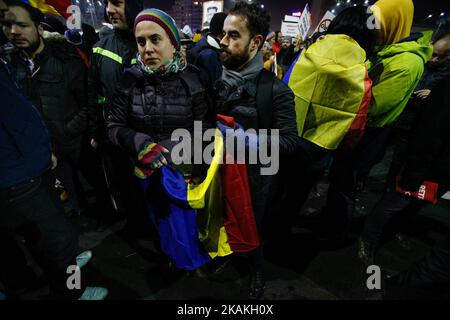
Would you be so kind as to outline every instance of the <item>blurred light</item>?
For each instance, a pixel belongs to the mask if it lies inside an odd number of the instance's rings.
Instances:
[[[261,4],[261,8],[264,9],[265,7],[265,5],[263,4]]]
[[[351,1],[352,0],[347,0],[347,3],[350,3]]]
[[[443,11],[440,15],[440,16],[444,16],[445,14]]]
[[[369,0],[365,0],[365,2],[363,3],[368,4],[369,2]]]
[[[431,14],[429,14],[427,18],[432,18],[434,16]]]
[[[334,9],[330,12],[335,13],[335,9]]]

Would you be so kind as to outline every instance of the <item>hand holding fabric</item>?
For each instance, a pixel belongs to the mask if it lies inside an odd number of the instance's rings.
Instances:
[[[235,129],[229,126],[223,124],[219,121],[216,122],[217,127],[221,132],[224,139],[225,141],[228,133],[229,134],[232,133]]]
[[[166,159],[163,154],[165,153],[169,153],[169,151],[161,145],[156,143],[146,143],[140,152],[138,156],[138,162],[135,168],[135,174],[139,179],[144,179],[152,175],[154,171],[168,164]]]
[[[416,97],[423,100],[428,98],[428,97],[431,92],[432,91],[428,89],[425,89],[417,91],[414,93]]]
[[[227,134],[233,133],[233,137],[237,138],[237,141],[244,141],[245,143],[245,150],[248,150],[247,151],[251,148],[259,148],[259,139],[257,134],[253,133],[245,132],[244,128],[239,123],[235,123],[235,128],[232,128],[223,124],[219,121],[217,121],[217,126],[218,128],[221,132],[225,141],[227,138]],[[239,150],[241,146],[238,145],[237,147]]]
[[[53,170],[57,168],[56,167],[58,166],[58,160],[56,156],[52,153],[51,158],[52,165],[51,169]]]

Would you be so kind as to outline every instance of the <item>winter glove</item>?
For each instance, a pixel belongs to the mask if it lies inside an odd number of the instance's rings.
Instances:
[[[217,127],[221,132],[224,139],[225,141],[227,136],[227,130],[228,132],[228,133],[232,134],[234,130],[234,128],[232,128],[223,124],[219,121],[216,122]]]
[[[135,167],[134,171],[136,176],[141,179],[144,179],[152,175],[153,172],[158,169],[167,164],[167,160],[165,158],[163,154],[170,152],[160,144],[154,143],[146,143],[142,149],[139,153],[138,158],[138,162]]]
[[[236,123],[236,125],[234,129],[221,123],[220,121],[217,121],[217,127],[221,132],[224,138],[225,141],[227,137],[227,130],[229,135],[230,133],[240,141],[244,140],[245,144],[245,149],[246,151],[253,150],[254,148],[258,149],[259,147],[259,139],[257,134],[253,133],[245,132],[243,127],[238,123]],[[242,146],[237,146],[238,150]]]

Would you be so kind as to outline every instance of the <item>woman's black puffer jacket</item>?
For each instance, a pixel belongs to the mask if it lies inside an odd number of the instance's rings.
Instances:
[[[174,129],[185,129],[193,133],[194,121],[203,121],[206,127],[208,112],[208,107],[205,97],[205,91],[200,81],[198,69],[190,65],[181,73],[164,77],[158,77],[154,75],[144,75],[139,66],[136,65],[126,71],[122,83],[113,100],[107,122],[108,136],[113,143],[122,147],[135,156],[139,153],[144,144],[149,141],[158,142],[170,139]]]

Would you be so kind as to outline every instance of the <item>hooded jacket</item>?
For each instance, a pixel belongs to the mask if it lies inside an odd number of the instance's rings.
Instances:
[[[414,6],[412,0],[378,0],[371,9],[378,20],[380,29],[379,30],[379,45],[388,45],[396,43],[404,39],[410,35],[414,14]]]
[[[209,35],[202,38],[192,49],[188,51],[187,58],[188,61],[200,69],[200,76],[203,83],[211,90],[213,89],[213,86],[216,80],[220,79],[223,70],[222,63],[220,59],[220,45],[219,48],[212,45],[213,44],[218,45],[216,40],[211,36]]]
[[[124,31],[118,30],[112,30],[103,34],[100,40],[93,46],[93,53],[90,60],[89,85],[89,111],[91,134],[99,140],[105,135],[105,120],[107,112],[115,92],[120,82],[124,70],[136,62],[137,48],[135,39],[132,29]],[[129,26],[133,26],[137,15],[143,8],[143,0],[125,0],[125,12],[127,21]]]
[[[424,66],[431,57],[433,49],[429,42],[424,36],[416,40],[410,41],[406,40],[401,42],[381,47],[377,49],[374,57],[368,62],[369,74],[374,83],[372,91],[373,97],[372,103],[369,110],[368,121],[368,125],[375,127],[382,127],[393,123],[400,115],[403,111],[421,78],[424,71]]]
[[[372,10],[379,21],[380,28],[379,33],[378,46],[373,56],[368,63],[369,74],[374,83],[372,91],[373,99],[369,110],[368,125],[375,127],[382,127],[390,124],[398,118],[407,104],[412,93],[419,82],[424,70],[424,65],[431,57],[433,49],[430,43],[429,35],[409,38],[414,14],[414,7],[411,0],[378,0],[372,8]]]

